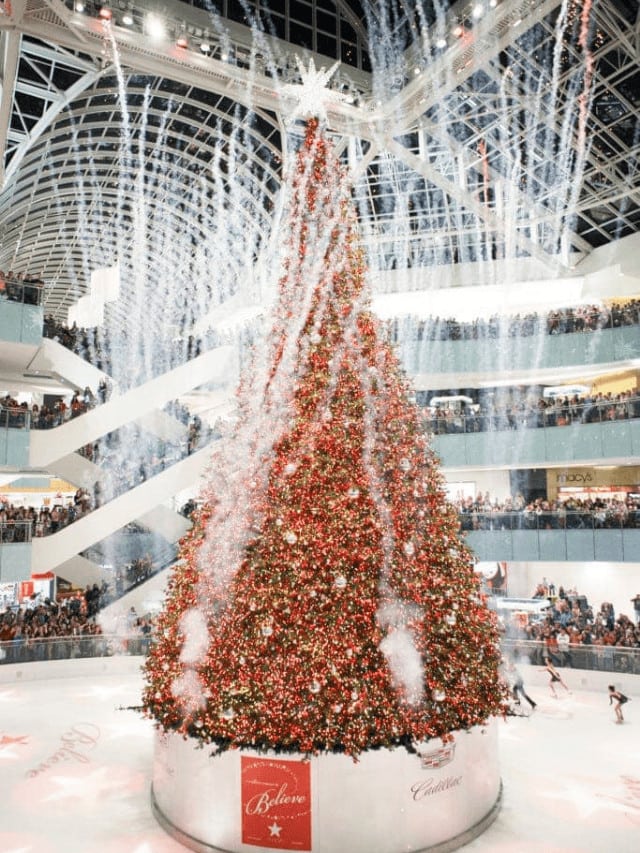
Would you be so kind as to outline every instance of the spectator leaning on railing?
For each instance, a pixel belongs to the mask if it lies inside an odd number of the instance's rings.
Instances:
[[[56,503],[51,506],[42,506],[38,508],[31,506],[16,506],[5,500],[0,501],[0,538],[2,542],[10,542],[27,541],[34,537],[46,536],[54,533],[86,515],[92,508],[88,493],[83,489],[77,489],[72,500],[68,500],[66,504]]]
[[[459,513],[462,529],[466,531],[478,530],[551,529],[605,529],[624,528],[631,529],[640,527],[640,500],[636,498],[605,498],[581,499],[571,497],[565,500],[537,498],[527,503],[521,494],[499,501],[486,494],[475,497],[459,497],[452,501]]]
[[[97,610],[87,611],[86,596],[79,594],[54,601],[47,599],[41,601],[34,595],[19,606],[9,607],[0,612],[0,642],[43,640],[59,637],[91,637],[103,634],[101,625],[95,618]],[[139,616],[132,607],[127,614],[127,630],[131,635],[140,634],[149,635],[154,621],[150,615]],[[93,592],[93,587],[98,588],[96,584],[87,588]]]
[[[424,411],[423,418],[425,428],[435,434],[452,434],[554,427],[560,427],[578,423],[587,424],[640,418],[640,396],[635,388],[615,394],[601,392],[580,397],[535,398],[526,392],[510,389],[510,400],[481,398],[475,405],[475,409],[463,408],[436,407],[434,411]]]
[[[34,305],[41,305],[44,287],[44,282],[39,276],[27,273],[15,273],[11,270],[7,272],[0,270],[0,298],[4,298],[9,300]]]
[[[20,640],[24,641],[72,636],[93,636],[101,633],[101,626],[83,611],[68,606],[65,600],[61,603],[47,601],[31,606],[22,606],[16,610],[8,608],[0,615],[0,641]]]

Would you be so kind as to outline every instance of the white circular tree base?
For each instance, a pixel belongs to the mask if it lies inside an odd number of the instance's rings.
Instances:
[[[274,850],[312,851],[316,853],[402,853],[431,850],[441,853],[459,848],[484,831],[497,816],[501,796],[496,725],[492,722],[484,727],[456,733],[452,744],[433,741],[420,745],[418,755],[410,755],[404,748],[372,750],[361,755],[357,763],[347,756],[330,754],[306,759],[302,756],[234,750],[212,757],[210,748],[200,748],[192,739],[157,733],[151,802],[158,820],[168,832],[192,850],[232,853],[267,853]]]

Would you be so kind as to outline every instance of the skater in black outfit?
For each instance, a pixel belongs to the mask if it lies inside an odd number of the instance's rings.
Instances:
[[[511,687],[512,695],[515,702],[520,705],[520,695],[528,702],[532,710],[537,707],[537,703],[531,699],[525,690],[522,676],[512,661],[506,661],[506,668]]]
[[[628,702],[628,697],[616,689],[614,685],[608,685],[609,697],[609,703],[610,705],[614,703],[614,709],[616,717],[616,723],[620,724],[624,722],[624,718],[622,712],[622,705]]]
[[[546,656],[545,661],[545,667],[542,671],[547,671],[550,676],[549,686],[553,696],[557,699],[557,693],[555,689],[555,683],[560,683],[567,693],[570,693],[569,689],[562,679],[559,673],[553,665],[550,658]]]

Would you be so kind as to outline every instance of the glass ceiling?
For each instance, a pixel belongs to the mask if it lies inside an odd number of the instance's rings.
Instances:
[[[149,16],[158,5],[152,2],[86,3],[25,0],[23,11],[0,3],[5,89],[0,110],[3,180],[0,196],[0,268],[40,273],[47,283],[45,310],[64,321],[71,306],[89,291],[91,271],[128,257],[130,273],[143,244],[149,278],[161,281],[168,267],[181,270],[187,281],[220,269],[225,282],[211,284],[211,298],[221,303],[235,294],[267,247],[289,149],[295,144],[285,86],[300,81],[297,59],[324,67],[340,61],[332,79],[328,124],[352,178],[371,266],[379,271],[528,259],[548,277],[560,276],[598,247],[637,231],[640,223],[640,69],[638,65],[638,4],[629,0],[602,0],[591,5],[573,0],[486,0],[459,4],[326,0],[240,0],[173,2],[162,7],[163,35],[155,37]],[[186,296],[174,308],[183,326]]]

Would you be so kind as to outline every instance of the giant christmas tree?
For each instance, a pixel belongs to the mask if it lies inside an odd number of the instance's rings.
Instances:
[[[239,422],[223,456],[214,461],[205,506],[182,545],[182,563],[175,569],[146,667],[145,710],[164,730],[180,732],[218,750],[234,747],[305,753],[336,751],[356,756],[364,750],[412,744],[473,727],[502,711],[498,637],[492,615],[482,603],[470,553],[461,540],[456,512],[446,501],[438,464],[422,431],[419,414],[395,357],[367,305],[366,272],[349,191],[333,148],[317,119],[309,119],[289,182],[290,198],[282,237],[287,250],[266,360],[244,381],[239,393]]]

